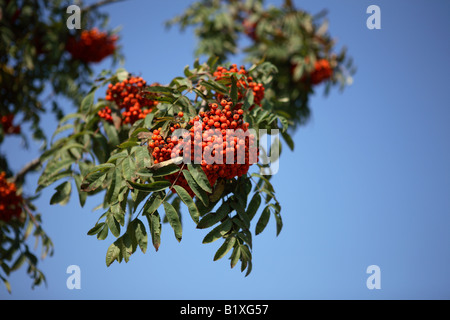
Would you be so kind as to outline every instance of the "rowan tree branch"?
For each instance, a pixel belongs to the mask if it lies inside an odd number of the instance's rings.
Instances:
[[[13,181],[16,185],[18,184],[22,184],[24,180],[26,174],[30,172],[30,171],[34,171],[36,169],[41,165],[41,161],[40,158],[36,158],[28,163],[14,176]]]
[[[94,10],[95,9],[101,6],[102,6],[113,3],[121,1],[126,1],[124,0],[103,0],[98,2],[97,2],[87,6],[82,9],[84,11]]]

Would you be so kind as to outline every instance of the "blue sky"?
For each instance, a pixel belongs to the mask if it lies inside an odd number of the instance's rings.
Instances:
[[[450,278],[447,271],[450,260],[450,136],[448,95],[450,67],[450,39],[449,1],[435,1],[431,5],[425,1],[296,1],[296,5],[314,14],[326,7],[329,11],[330,31],[340,45],[346,45],[358,68],[353,84],[342,93],[334,89],[326,98],[319,89],[311,102],[312,117],[309,123],[295,133],[295,152],[285,150],[280,161],[280,171],[272,178],[282,209],[284,228],[277,238],[273,216],[265,232],[253,238],[253,272],[246,279],[238,268],[230,269],[227,258],[213,263],[212,258],[220,243],[201,244],[206,231],[196,230],[192,221],[184,219],[183,240],[178,244],[169,225],[163,225],[162,243],[159,251],[136,252],[128,263],[105,265],[106,250],[113,238],[101,242],[85,233],[96,223],[99,213],[90,211],[98,204],[92,199],[81,209],[75,196],[66,207],[48,205],[54,188],[46,189],[37,203],[44,220],[44,227],[55,244],[55,254],[39,263],[47,278],[48,285],[31,289],[31,281],[23,269],[11,275],[12,295],[0,288],[0,299],[328,299],[450,299]],[[165,30],[163,23],[183,10],[190,1],[130,1],[104,7],[110,15],[110,27],[122,26],[121,41],[128,71],[141,74],[149,82],[157,81],[164,83],[181,74],[186,65],[192,65],[195,40],[192,32],[180,33],[177,29]],[[8,138],[3,146],[15,160],[13,167],[18,168],[37,155],[35,148],[24,152],[18,139]],[[66,287],[67,267],[74,264],[81,268],[81,290],[70,290]],[[381,30],[368,30],[366,8],[373,3],[381,8]],[[381,290],[368,290],[366,267],[377,264],[381,271]],[[49,135],[57,125],[50,119],[46,125]],[[33,177],[28,184],[30,192],[35,188]],[[110,66],[108,61],[98,66],[98,70]],[[266,1],[277,5],[282,1]]]

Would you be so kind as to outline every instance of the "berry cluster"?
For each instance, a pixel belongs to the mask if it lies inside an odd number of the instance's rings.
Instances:
[[[108,56],[114,53],[116,49],[117,36],[113,35],[109,36],[106,32],[101,32],[96,28],[89,30],[83,30],[79,38],[71,37],[69,38],[65,49],[71,54],[74,59],[80,60],[86,63],[95,62],[99,62]]]
[[[219,66],[213,74],[216,81],[220,80],[227,77],[232,73],[236,73],[243,76],[237,80],[238,94],[238,100],[244,99],[245,90],[248,89],[252,90],[254,97],[254,104],[260,106],[261,106],[261,102],[264,97],[264,92],[265,90],[262,84],[254,82],[253,77],[249,76],[244,66],[241,66],[239,70],[237,66],[238,65],[234,64],[228,69],[224,68],[226,67]],[[220,101],[223,97],[219,95],[218,98]]]
[[[7,222],[13,217],[18,217],[22,211],[21,202],[22,204],[22,198],[17,192],[15,184],[7,181],[5,172],[1,172],[0,175],[0,220]]]
[[[130,76],[123,81],[108,85],[105,99],[108,101],[115,102],[119,109],[124,110],[122,113],[122,122],[125,124],[132,124],[138,120],[145,118],[146,115],[151,112],[153,107],[157,105],[158,101],[152,100],[148,94],[144,94],[143,90],[147,85],[146,81],[139,77]],[[111,108],[107,106],[99,111],[98,115],[108,121],[112,122]]]
[[[257,40],[256,30],[257,24],[256,22],[252,22],[248,19],[244,19],[242,23],[243,28],[244,30],[243,32],[249,37],[253,40]]]
[[[13,125],[12,123],[14,119],[14,114],[10,114],[6,115],[0,116],[0,123],[3,129],[3,132],[6,134],[20,134],[21,130],[21,129],[20,125]]]
[[[154,159],[154,163],[159,163],[180,156],[194,163],[200,163],[212,187],[219,178],[230,179],[244,175],[248,172],[250,165],[257,162],[258,152],[255,141],[255,136],[251,134],[246,134],[249,124],[243,121],[243,110],[234,108],[232,102],[227,99],[221,99],[220,108],[217,103],[209,104],[209,111],[202,111],[196,116],[188,121],[188,130],[179,137],[175,134],[164,139],[160,134],[160,130],[154,130],[149,145],[149,151]],[[183,175],[176,173],[166,177],[170,182],[183,186],[192,197],[194,194]],[[172,132],[181,127],[178,123],[169,128]],[[183,113],[177,115],[182,117]]]
[[[320,83],[325,80],[331,77],[333,73],[333,69],[332,69],[328,60],[324,59],[320,59],[315,62],[314,71],[310,74],[311,83],[315,85]]]

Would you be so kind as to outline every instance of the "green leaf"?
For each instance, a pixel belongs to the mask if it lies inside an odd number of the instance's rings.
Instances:
[[[231,212],[231,208],[227,202],[223,202],[216,212],[212,212],[204,216],[197,225],[197,228],[200,229],[208,228],[214,225],[226,217]]]
[[[109,185],[107,195],[104,197],[108,197],[109,201],[108,202],[112,203],[117,199],[123,188],[127,188],[125,180],[122,177],[122,168],[119,166],[117,166],[114,171],[113,173],[114,177],[114,185]],[[109,189],[111,189],[112,193],[110,197],[109,196]]]
[[[140,248],[143,253],[145,253],[147,248],[148,238],[146,230],[144,225],[141,220],[140,220],[136,218],[136,219],[133,220],[134,238],[135,237]]]
[[[245,209],[239,201],[231,201],[230,204],[233,209],[236,210],[237,213],[240,219],[245,225],[246,228],[248,229],[250,226],[250,220],[246,212],[245,213]]]
[[[135,165],[134,160],[132,160],[129,156],[125,158],[124,159],[122,163],[122,172],[124,179],[129,180],[131,180],[132,179],[135,168]]]
[[[238,94],[237,81],[235,76],[233,74],[231,77],[231,89],[230,94],[233,104],[236,105],[237,103],[238,98]]]
[[[169,181],[156,181],[152,183],[145,184],[132,182],[133,181],[127,181],[128,184],[132,187],[137,190],[148,192],[153,192],[162,191],[171,186],[171,182]]]
[[[103,227],[106,224],[103,222],[99,223],[98,223],[92,228],[87,232],[87,235],[91,235],[89,236],[95,235],[100,232]]]
[[[105,172],[115,167],[115,165],[111,163],[103,163],[105,164],[101,164],[97,165],[91,169],[90,168],[89,173],[93,173],[98,171],[103,172]]]
[[[148,192],[136,190],[132,193],[133,208],[133,212],[136,211],[136,210],[141,203],[149,194]],[[131,207],[131,204],[130,205]]]
[[[134,151],[136,159],[136,166],[138,169],[142,169],[147,168],[150,164],[150,156],[146,147],[143,147],[139,146],[135,148],[134,147]]]
[[[70,158],[68,159],[61,160],[55,159],[53,160],[48,163],[43,173],[39,179],[37,184],[44,184],[45,181],[50,180],[50,178],[58,174],[61,170],[70,168],[71,164],[75,161],[74,160]]]
[[[52,197],[50,201],[51,205],[59,203],[59,204],[64,205],[69,201],[72,187],[70,181],[66,181],[61,184],[55,188],[56,192]]]
[[[276,212],[275,214],[276,226],[276,235],[278,236],[282,229],[283,225],[282,219],[280,214]]]
[[[252,90],[248,90],[244,101],[243,108],[245,110],[249,110],[250,108],[254,103],[254,97],[253,92]]]
[[[72,124],[65,124],[67,125],[59,126],[58,126],[56,130],[53,134],[51,139],[53,140],[54,137],[60,133],[66,130],[73,128],[75,126]]]
[[[83,119],[84,116],[82,114],[78,113],[72,113],[65,115],[59,122],[59,124],[62,124],[66,122],[71,119],[75,118],[79,119]]]
[[[77,143],[67,143],[67,138],[63,138],[62,140],[58,140],[58,141],[62,141],[62,143],[54,143],[52,147],[41,154],[40,159],[42,164],[43,163],[53,156],[55,158],[56,154],[60,154],[64,151],[68,149],[72,149],[74,148],[81,149],[85,150],[85,146],[81,144]]]
[[[241,245],[239,246],[241,250],[240,249],[241,257],[240,256],[241,264],[241,272],[243,272],[246,268],[248,264],[252,259],[252,256],[250,251],[247,245]],[[247,273],[248,275],[248,272]]]
[[[205,87],[211,90],[213,90],[217,93],[228,94],[228,88],[225,86],[224,85],[212,80],[209,80],[205,81],[201,81],[200,84]]]
[[[106,121],[102,121],[105,132],[108,138],[110,143],[114,146],[117,146],[119,143],[120,142],[119,137],[117,130],[113,125]]]
[[[232,222],[231,219],[227,219],[222,223],[220,224],[208,233],[204,238],[202,242],[203,243],[210,243],[215,241],[222,237],[231,230],[232,226]]]
[[[157,193],[153,193],[146,202],[143,210],[144,214],[149,215],[153,214],[159,207],[162,203],[164,198],[164,194],[162,194],[159,192]]]
[[[115,219],[114,215],[111,211],[107,216],[106,220],[106,224],[111,232],[115,237],[119,237],[120,235],[120,226],[119,222]]]
[[[247,271],[245,275],[246,278],[251,272],[252,270],[252,261],[250,260],[249,259],[248,264]]]
[[[80,106],[81,113],[88,113],[94,102],[94,100],[96,88],[92,89],[91,90],[83,99],[81,103],[81,108]]]
[[[166,201],[164,201],[163,204],[165,211],[166,216],[172,228],[173,228],[176,239],[180,242],[182,238],[182,226],[179,217],[178,213],[172,205]]]
[[[129,75],[129,73],[123,68],[118,68],[116,72],[116,76],[119,82],[121,82],[127,79]]]
[[[117,146],[117,147],[121,149],[125,149],[130,147],[137,146],[139,145],[139,141],[138,143],[137,138],[135,138],[126,141]]]
[[[102,184],[106,177],[106,172],[100,171],[94,171],[96,172],[89,173],[84,179],[81,186],[81,190],[86,192],[90,192],[95,190],[102,185]]]
[[[255,193],[252,198],[247,208],[247,216],[249,217],[250,221],[252,220],[258,210],[261,203],[261,197],[259,193]]]
[[[206,62],[208,66],[212,69],[215,69],[216,67],[217,62],[218,64],[219,58],[219,57],[215,55],[211,56],[210,57],[207,61],[208,62]]]
[[[202,189],[209,193],[212,193],[212,188],[210,183],[207,177],[205,172],[203,170],[201,165],[189,163],[190,164],[187,164],[188,169],[193,178]]]
[[[270,208],[268,205],[263,211],[256,225],[255,232],[256,235],[260,234],[265,228],[267,225],[270,218]]]
[[[133,250],[132,241],[130,237],[126,232],[121,238],[120,236],[121,241],[120,244],[121,254],[126,262],[128,262],[131,255],[134,251]]]
[[[236,238],[234,237],[228,237],[224,242],[219,248],[216,252],[213,260],[216,261],[220,259],[226,255],[233,247],[236,241]]]
[[[207,193],[200,187],[198,185],[188,170],[183,170],[182,172],[189,186],[198,198],[205,206],[206,207],[208,207],[209,203],[209,199]]]
[[[149,178],[153,177],[153,173],[152,173],[146,168],[141,170],[140,170],[136,172],[137,175],[141,177],[148,178]]]
[[[145,213],[145,215],[149,224],[150,232],[152,240],[153,245],[156,251],[158,251],[160,245],[161,239],[160,241],[161,229],[161,220],[158,211],[153,212],[155,213],[149,214]]]
[[[241,253],[240,245],[236,245],[234,248],[234,249],[230,258],[231,259],[230,264],[231,268],[235,268],[234,267],[237,263],[239,260]]]
[[[176,192],[179,196],[182,201],[184,202],[187,207],[189,212],[192,219],[196,224],[198,223],[200,214],[197,207],[195,203],[189,194],[183,187],[176,185],[172,186]]]
[[[115,260],[118,260],[121,252],[120,246],[121,248],[121,243],[122,239],[120,238],[119,238],[110,245],[107,250],[106,257],[106,264],[108,268]]]
[[[184,69],[184,75],[187,77],[189,77],[193,75],[193,74],[189,69],[189,65],[186,65]]]
[[[39,185],[37,189],[36,188],[36,193],[60,179],[72,176],[72,172],[70,169],[58,173],[54,175],[47,176],[38,183]]]
[[[177,93],[177,90],[164,86],[156,85],[152,86],[150,86],[145,89],[145,92],[152,93],[167,94],[171,95]]]
[[[107,235],[108,235],[109,229],[107,225],[106,226],[106,222],[101,229],[97,234],[97,238],[98,240],[102,240],[106,239]]]
[[[0,275],[0,278],[3,282],[8,292],[11,294],[12,290],[11,292],[11,286],[8,280],[4,277]]]
[[[173,164],[169,164],[158,168],[159,169],[149,169],[149,173],[150,171],[153,175],[155,177],[165,176],[176,173],[180,171],[180,167],[177,165]]]
[[[293,142],[292,138],[287,132],[283,131],[282,133],[281,131],[281,134],[284,140],[292,152],[294,149],[294,140]]]
[[[212,193],[209,197],[209,200],[212,202],[216,202],[220,200],[225,189],[226,182],[224,179],[220,179],[216,184]]]
[[[198,197],[194,200],[199,211],[201,217],[209,213],[213,210],[217,203],[218,202],[212,202],[210,200],[208,206],[205,206],[202,202],[202,201],[198,199]]]
[[[114,154],[110,156],[107,162],[110,163],[115,163],[117,160],[128,156],[128,152],[125,150],[118,153]]]
[[[274,189],[272,185],[268,179],[264,176],[260,174],[256,173],[252,173],[251,176],[256,177],[257,177],[263,181],[265,182],[265,186],[267,187],[270,192],[274,193]]]
[[[110,207],[110,211],[111,211],[113,215],[115,220],[121,225],[123,226],[125,221],[125,212],[127,200],[126,202],[126,196],[124,196],[125,202],[123,199],[116,203]]]
[[[11,265],[10,271],[14,271],[19,269],[23,264],[26,260],[26,255],[23,253],[21,253],[16,260],[12,266]]]
[[[203,95],[205,94],[196,88],[194,88],[193,91],[204,100],[207,101],[208,99],[206,95]]]
[[[153,127],[152,122],[155,115],[156,114],[152,112],[152,113],[147,114],[144,120],[144,126],[147,128],[151,128]]]
[[[108,178],[105,183],[107,186],[107,190],[104,197],[103,202],[103,207],[105,207],[105,208],[109,206],[117,201],[117,198],[113,198],[114,192],[116,189],[116,184],[120,182],[118,180],[117,167]]]

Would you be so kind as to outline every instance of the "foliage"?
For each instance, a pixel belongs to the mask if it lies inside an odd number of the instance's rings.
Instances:
[[[81,30],[67,28],[66,21],[69,16],[66,9],[71,3],[59,0],[45,1],[23,0],[14,1],[0,0],[0,144],[11,135],[19,135],[25,147],[28,148],[32,139],[39,143],[42,151],[47,148],[48,139],[43,129],[41,119],[50,113],[59,120],[63,117],[68,109],[62,105],[61,101],[69,105],[78,105],[90,86],[93,73],[92,65],[70,54],[67,50],[68,39],[79,37],[83,29],[102,28],[106,26],[107,16],[99,11],[99,6],[83,7],[81,18]],[[36,235],[37,243],[41,240],[43,253],[41,259],[53,251],[53,244],[42,228],[41,219],[33,203],[40,195],[24,191],[26,175],[31,172],[39,171],[42,167],[39,159],[32,160],[16,173],[11,168],[8,150],[0,149],[0,171],[5,173],[10,183],[14,184],[22,200],[20,204],[21,214],[9,221],[0,220],[0,277],[9,289],[7,277],[11,272],[17,270],[25,261],[28,266],[28,272],[36,285],[44,283],[45,277],[37,267],[38,260],[27,243],[30,234]],[[121,58],[119,50],[117,46],[111,56],[114,62]]]
[[[322,60],[328,61],[332,72],[330,77],[322,78],[320,82],[324,81],[326,94],[333,86],[338,86],[342,89],[352,81],[351,77],[355,70],[351,59],[347,54],[344,46],[339,53],[334,52],[336,44],[328,32],[328,24],[325,11],[314,15],[294,7],[292,1],[287,0],[282,7],[270,6],[266,8],[263,0],[201,0],[194,3],[180,15],[167,22],[167,26],[179,25],[182,30],[193,26],[199,40],[196,52],[197,56],[219,56],[219,62],[227,61],[234,55],[243,54],[247,62],[256,64],[260,61],[270,61],[279,71],[273,79],[271,87],[266,94],[266,99],[272,103],[274,109],[285,114],[292,130],[307,123],[311,112],[309,104],[309,98],[316,90],[315,84],[310,81],[316,67],[316,62]]]
[[[298,127],[307,123],[310,115],[310,98],[322,84],[326,95],[333,86],[342,89],[349,83],[355,70],[345,48],[336,54],[336,44],[328,32],[325,13],[313,15],[298,9],[288,0],[280,7],[265,7],[262,0],[201,0],[195,2],[180,15],[167,22],[168,27],[178,25],[181,30],[193,27],[199,40],[194,65],[187,65],[180,76],[174,77],[168,84],[150,83],[122,68],[103,72],[92,81],[91,64],[112,53],[115,59],[120,57],[112,33],[71,31],[65,26],[64,2],[55,0],[47,3],[28,1],[13,2],[0,0],[2,11],[9,19],[0,19],[1,37],[0,80],[2,84],[0,141],[8,134],[21,134],[26,141],[27,135],[14,124],[14,115],[22,115],[22,123],[31,122],[31,135],[43,143],[41,156],[15,175],[10,171],[6,155],[0,155],[0,164],[12,183],[17,184],[25,218],[0,223],[2,230],[0,262],[6,275],[1,278],[9,286],[6,276],[27,258],[32,272],[37,264],[24,241],[29,233],[26,228],[35,228],[35,235],[43,240],[43,253],[53,252],[51,241],[43,232],[32,202],[44,188],[55,187],[49,203],[65,205],[75,193],[82,208],[89,198],[100,199],[98,220],[86,234],[101,240],[111,240],[105,259],[107,267],[116,262],[128,262],[136,251],[147,252],[150,242],[156,252],[160,249],[162,225],[167,222],[177,242],[182,240],[186,214],[196,227],[207,232],[202,242],[208,244],[221,240],[213,259],[218,260],[228,256],[232,269],[238,264],[246,276],[252,272],[253,236],[262,233],[273,218],[278,236],[282,229],[281,207],[271,180],[271,163],[281,156],[282,145],[278,136],[269,148],[265,145],[266,133],[279,133],[288,147],[294,151],[292,135]],[[49,143],[40,126],[41,114],[50,110],[56,114],[59,124]],[[21,192],[25,174],[38,169],[40,173],[35,197],[28,197]],[[82,27],[92,30],[99,17],[106,23],[107,16],[97,12],[97,5],[84,9]],[[107,44],[104,51],[85,54],[79,50],[89,47],[92,39]],[[57,102],[59,96],[67,97],[77,110],[65,114]],[[231,63],[238,54],[244,54],[246,67]],[[51,85],[50,97],[42,98],[45,85]],[[230,129],[241,132],[243,136],[229,136]],[[34,283],[39,284],[44,277],[39,271]],[[234,163],[223,163],[230,152]],[[251,150],[256,150],[257,161],[252,161]],[[239,150],[243,150],[242,162],[238,162]],[[15,256],[12,266],[7,264]]]
[[[193,128],[193,119],[204,114],[206,106],[217,103],[217,96],[236,100],[234,104],[242,106],[244,121],[257,128],[287,130],[286,119],[261,107],[252,108],[253,92],[250,87],[239,87],[232,79],[239,76],[234,72],[218,80],[213,74],[216,67],[216,60],[212,59],[201,65],[197,60],[192,68],[185,67],[184,77],[176,77],[167,85],[154,85],[141,87],[140,95],[150,94],[159,103],[145,117],[131,124],[124,121],[114,122],[103,119],[99,114],[108,105],[119,119],[120,113],[116,104],[100,97],[95,104],[92,98],[97,90],[108,83],[114,85],[133,77],[121,68],[112,77],[103,77],[84,100],[78,113],[73,114],[60,122],[59,129],[73,129],[70,134],[55,141],[50,149],[43,154],[42,161],[48,161],[39,182],[39,188],[44,188],[57,181],[65,178],[57,188],[54,197],[59,202],[67,202],[71,194],[62,186],[74,184],[77,189],[81,206],[85,204],[86,197],[103,193],[103,200],[98,209],[103,211],[98,221],[88,233],[104,241],[111,233],[116,239],[106,252],[106,262],[108,266],[115,261],[128,261],[137,248],[145,253],[150,239],[156,251],[160,247],[161,225],[166,220],[172,228],[176,239],[181,242],[183,229],[181,204],[185,205],[192,220],[199,229],[210,229],[202,243],[210,243],[222,238],[224,242],[217,251],[214,260],[221,258],[231,250],[231,267],[241,260],[241,269],[250,273],[252,266],[251,259],[252,235],[250,224],[260,208],[264,210],[256,225],[256,233],[261,233],[267,224],[269,214],[273,213],[277,226],[277,233],[281,232],[282,224],[280,213],[281,207],[276,198],[270,178],[260,175],[259,171],[226,178],[219,177],[211,183],[206,174],[206,166],[185,162],[177,165],[171,159],[161,162],[153,157],[149,146],[155,133],[165,138],[170,137],[171,129],[177,124],[186,129]],[[256,81],[266,78],[275,70],[268,62],[253,67],[249,70]],[[186,185],[178,183],[178,179],[185,179]],[[74,121],[68,127],[69,119]],[[171,181],[170,176],[177,178]]]

